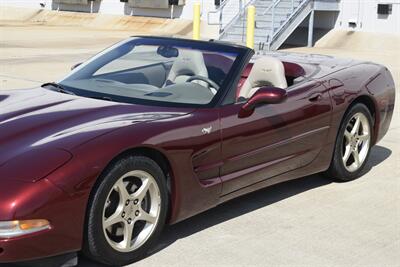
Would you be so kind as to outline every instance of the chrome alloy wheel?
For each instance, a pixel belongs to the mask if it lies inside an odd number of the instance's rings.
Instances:
[[[103,220],[102,224],[105,236],[107,241],[112,248],[120,252],[130,252],[136,250],[144,244],[152,234],[156,227],[160,216],[161,202],[160,191],[156,181],[153,176],[146,172],[140,170],[136,170],[127,173],[118,179],[109,193],[103,211]]]
[[[347,171],[354,172],[358,170],[363,164],[368,154],[369,149],[371,140],[371,128],[367,117],[362,113],[360,112],[353,115],[353,117],[349,121],[347,125],[344,133],[342,151],[342,157],[343,163]]]

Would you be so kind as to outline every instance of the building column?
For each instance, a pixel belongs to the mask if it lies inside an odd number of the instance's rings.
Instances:
[[[313,45],[313,40],[314,24],[314,10],[312,10],[309,16],[308,34],[308,42],[307,46],[310,47],[314,46]]]

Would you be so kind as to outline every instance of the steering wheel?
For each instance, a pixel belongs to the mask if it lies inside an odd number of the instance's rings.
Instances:
[[[191,82],[195,80],[199,80],[205,82],[210,85],[210,86],[216,90],[219,90],[219,85],[212,80],[206,77],[199,75],[195,75],[190,77],[185,81],[187,82]],[[213,93],[214,94],[213,90],[212,90],[209,88]]]

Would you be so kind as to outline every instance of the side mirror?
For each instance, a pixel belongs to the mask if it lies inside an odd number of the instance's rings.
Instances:
[[[72,66],[71,69],[72,70],[73,70],[82,64],[82,62],[80,63],[78,63]]]
[[[250,116],[253,112],[256,107],[260,105],[269,104],[276,104],[281,103],[285,101],[287,97],[287,93],[285,89],[274,87],[262,87],[256,91],[247,102],[243,105],[241,111],[240,109],[239,117],[241,118]]]

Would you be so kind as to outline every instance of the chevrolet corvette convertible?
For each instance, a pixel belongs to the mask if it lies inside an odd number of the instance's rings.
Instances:
[[[74,68],[68,76],[56,83],[47,83],[38,88],[18,90],[0,91],[0,263],[22,262],[79,252],[98,262],[109,265],[125,265],[141,259],[157,241],[165,225],[178,222],[231,199],[273,184],[322,172],[329,178],[341,181],[350,181],[362,175],[371,149],[388,131],[394,108],[395,88],[393,78],[386,67],[373,63],[334,58],[326,56],[278,53],[256,56],[253,50],[242,46],[214,41],[196,41],[173,38],[137,36],[118,43]]]

